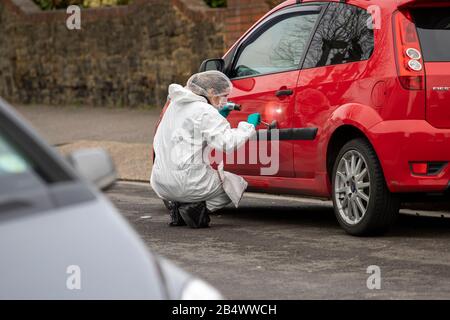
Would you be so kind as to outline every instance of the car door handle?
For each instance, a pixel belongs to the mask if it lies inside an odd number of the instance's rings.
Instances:
[[[275,95],[278,97],[286,96],[290,96],[293,95],[293,90],[289,89],[284,89],[282,90],[278,90]]]

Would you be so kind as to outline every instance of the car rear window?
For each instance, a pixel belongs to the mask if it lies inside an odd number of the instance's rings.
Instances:
[[[424,59],[427,62],[445,62],[450,61],[450,7],[439,8],[425,8],[415,9],[411,11],[414,20],[416,25],[420,40]]]

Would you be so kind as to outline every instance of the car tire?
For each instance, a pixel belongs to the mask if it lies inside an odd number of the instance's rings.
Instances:
[[[338,155],[333,168],[332,175],[332,197],[335,213],[341,227],[349,234],[356,236],[363,236],[380,235],[386,232],[393,224],[399,212],[400,202],[397,196],[393,194],[389,191],[385,181],[383,171],[377,156],[373,148],[369,142],[361,137],[350,141],[343,146]]]

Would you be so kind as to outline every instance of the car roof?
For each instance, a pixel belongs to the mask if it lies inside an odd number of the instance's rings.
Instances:
[[[411,2],[418,1],[416,0],[289,0],[282,3],[272,11],[275,11],[288,6],[298,3],[317,3],[324,2],[322,3],[339,2],[344,2],[351,5],[355,5],[363,8],[367,8],[372,5],[376,5],[380,7],[394,10],[400,5]]]

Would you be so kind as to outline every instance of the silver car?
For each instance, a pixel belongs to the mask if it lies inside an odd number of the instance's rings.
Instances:
[[[219,292],[204,282],[181,270],[168,261],[151,253],[135,232],[110,202],[98,190],[91,181],[103,188],[109,186],[115,179],[114,168],[107,153],[100,150],[89,150],[77,152],[70,157],[72,166],[34,132],[31,127],[0,97],[0,299],[221,299]]]

